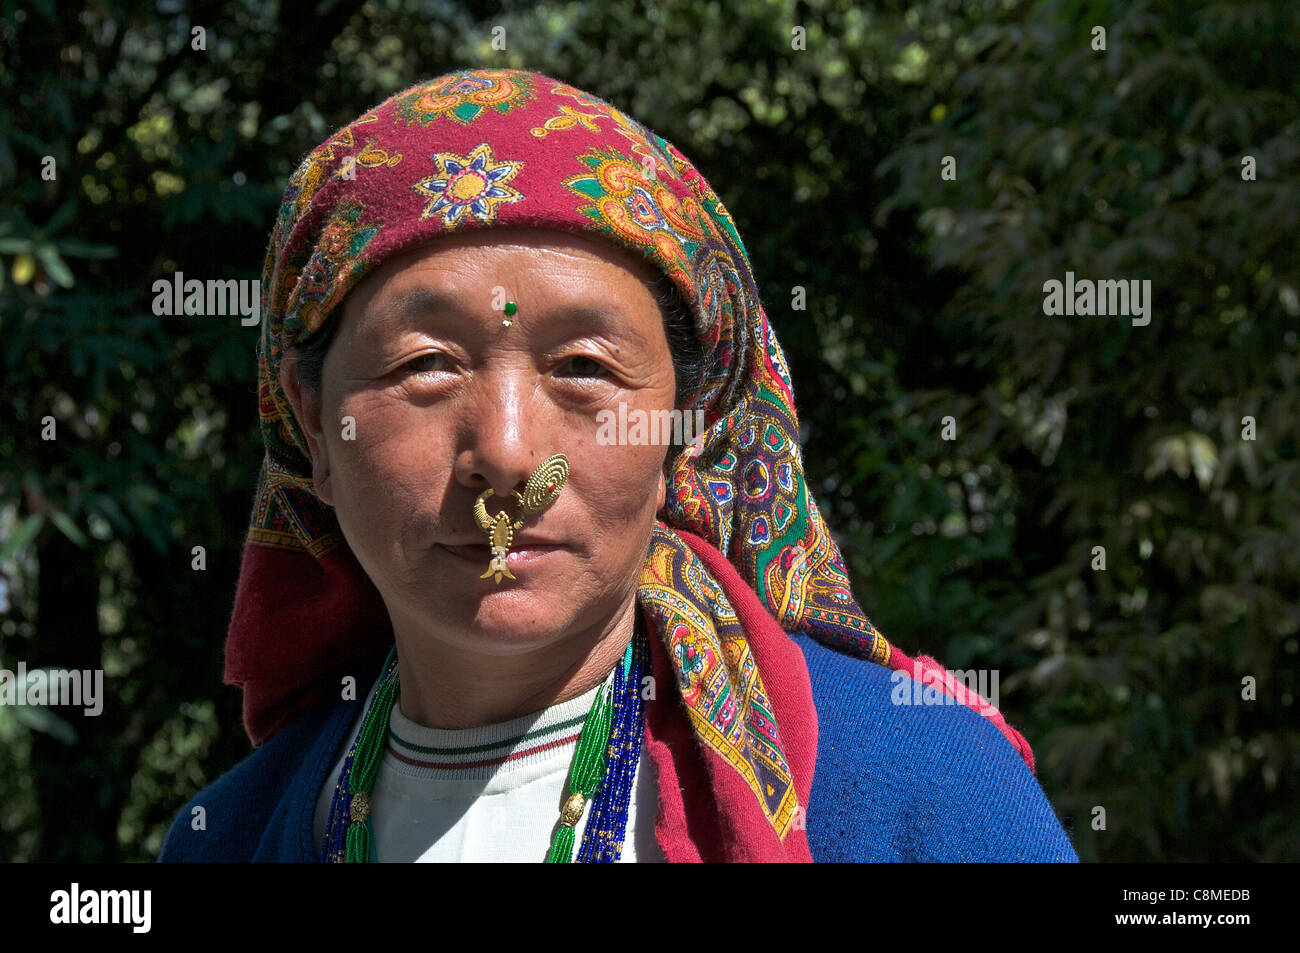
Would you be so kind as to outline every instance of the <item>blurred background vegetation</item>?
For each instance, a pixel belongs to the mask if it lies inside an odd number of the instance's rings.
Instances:
[[[904,651],[933,653],[950,668],[1000,668],[1002,709],[1035,746],[1040,780],[1086,861],[1300,859],[1296,713],[1300,564],[1300,277],[1295,243],[1300,216],[1300,4],[1243,0],[921,0],[859,4],[755,0],[573,3],[31,2],[0,1],[0,348],[0,667],[104,668],[107,703],[97,719],[73,709],[0,708],[0,859],[151,860],[181,804],[247,753],[237,689],[221,686],[222,650],[258,463],[253,331],[233,319],[153,316],[151,283],[176,271],[206,278],[258,278],[280,190],[301,156],[331,131],[411,82],[465,66],[537,68],[612,101],[678,145],[702,169],[736,217],[794,375],[812,484],[850,562],[860,603]],[[1155,302],[1149,327],[1118,317],[1044,317],[1042,282],[1070,270],[1080,277],[1150,278]],[[194,545],[207,548],[207,571],[190,569]],[[57,441],[40,439],[45,416],[57,419]],[[506,27],[506,51],[491,48],[492,27]],[[806,51],[791,50],[792,27],[806,29]],[[1092,49],[1093,26],[1106,27],[1106,51]],[[940,178],[943,156],[956,159],[956,180]],[[943,417],[955,418],[956,440],[940,439]],[[806,289],[807,311],[791,309],[795,286]],[[1105,546],[1106,571],[1093,570],[1093,547]],[[1256,180],[1241,178],[1245,155],[1256,159]],[[193,27],[204,27],[206,50],[192,49]]]

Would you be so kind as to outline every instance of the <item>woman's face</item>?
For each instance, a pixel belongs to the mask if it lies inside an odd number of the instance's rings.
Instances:
[[[387,261],[347,296],[324,366],[320,394],[302,393],[290,381],[292,361],[281,376],[310,445],[317,493],[332,506],[352,551],[384,598],[396,631],[476,653],[529,652],[559,638],[597,637],[607,632],[634,597],[656,512],[663,504],[665,446],[603,445],[596,441],[599,410],[671,410],[676,380],[659,308],[643,281],[656,276],[648,262],[598,240],[549,230],[505,228],[439,239]],[[516,579],[481,578],[491,559],[488,537],[471,515],[476,497],[489,487],[488,513],[518,512],[512,493],[544,459],[559,451],[569,457],[570,477],[555,502],[516,531],[507,562]],[[512,327],[503,326],[501,306],[507,300],[518,304]]]

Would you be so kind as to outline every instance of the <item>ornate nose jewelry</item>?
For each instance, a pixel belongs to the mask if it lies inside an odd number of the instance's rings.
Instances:
[[[504,509],[493,517],[488,515],[485,503],[495,492],[490,488],[479,495],[474,504],[473,513],[477,525],[488,534],[492,553],[490,565],[480,578],[494,577],[494,581],[499,584],[503,576],[516,579],[507,567],[506,558],[515,531],[522,528],[526,517],[538,514],[551,505],[558,496],[567,481],[569,466],[567,458],[563,453],[557,453],[543,461],[528,478],[522,492],[514,490],[520,517],[512,522]]]
[[[502,324],[507,327],[511,326],[513,322],[513,317],[517,311],[517,306],[515,302],[509,300],[504,307],[505,319],[503,319]]]

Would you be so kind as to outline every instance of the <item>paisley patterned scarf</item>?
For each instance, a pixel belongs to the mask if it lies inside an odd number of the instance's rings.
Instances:
[[[333,514],[313,493],[306,444],[277,380],[282,353],[319,330],[351,288],[389,256],[440,235],[496,226],[540,226],[595,234],[641,254],[670,277],[695,312],[698,337],[711,353],[711,370],[696,405],[706,412],[704,438],[672,465],[667,501],[653,532],[639,587],[639,602],[655,646],[654,670],[679,692],[662,692],[646,729],[660,778],[659,840],[671,859],[810,859],[801,821],[809,797],[816,750],[816,715],[803,656],[783,632],[802,631],[830,647],[895,668],[937,668],[928,658],[915,662],[892,647],[873,626],[852,595],[844,561],[805,484],[790,376],[758,294],[746,251],[728,210],[694,166],[670,143],[607,102],[535,71],[476,69],[455,72],[413,86],[365,113],[310,152],[289,180],[270,240],[262,281],[262,331],[258,349],[260,420],[266,446],[227,645],[225,681],[243,686],[245,726],[255,745],[337,689],[331,674],[392,644],[386,609],[345,543]],[[1028,746],[990,707],[982,708],[1032,764]]]

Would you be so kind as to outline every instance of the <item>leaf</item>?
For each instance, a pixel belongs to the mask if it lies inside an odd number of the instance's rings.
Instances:
[[[886,564],[904,544],[907,540],[905,535],[901,531],[892,534],[884,539],[881,543],[872,549],[870,556],[872,563],[878,566]]]
[[[26,725],[33,730],[48,734],[65,745],[75,745],[78,741],[78,736],[74,727],[65,719],[53,713],[48,707],[21,705],[12,709],[18,721]]]
[[[69,199],[55,211],[41,231],[45,236],[52,236],[58,233],[76,215],[77,207],[76,199]]]
[[[41,262],[52,279],[63,288],[71,288],[76,283],[71,271],[61,259],[55,246],[47,243],[36,247],[35,255]]]
[[[63,240],[58,242],[58,250],[65,256],[99,260],[115,258],[119,253],[119,249],[114,246],[90,243],[78,240]]]
[[[130,532],[132,528],[131,522],[113,497],[105,493],[95,495],[90,508],[95,509],[120,531],[125,534]]]
[[[44,522],[43,514],[35,513],[29,515],[26,520],[22,523],[15,534],[0,547],[0,563],[15,557],[29,546],[39,532]]]
[[[64,512],[56,510],[52,510],[49,515],[52,522],[67,538],[80,548],[85,548],[88,543],[87,538],[73,520]]]
[[[1212,481],[1218,462],[1217,449],[1211,440],[1203,434],[1191,433],[1188,437],[1189,453],[1193,470],[1202,489],[1207,489]]]

